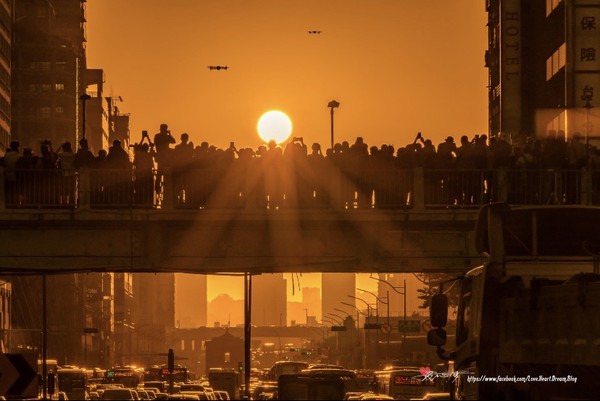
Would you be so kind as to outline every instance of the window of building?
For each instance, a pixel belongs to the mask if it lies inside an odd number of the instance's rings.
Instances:
[[[51,87],[51,85],[49,84],[41,84],[40,87],[40,91],[43,93],[50,93]]]
[[[191,350],[194,351],[195,351],[195,340],[191,340]]]
[[[181,341],[181,345],[180,349],[181,351],[185,351],[185,341],[183,338]]]
[[[55,68],[59,70],[65,70],[66,68],[67,63],[64,61],[56,61],[55,64]]]
[[[562,131],[566,131],[566,111],[563,110],[548,123],[546,127],[546,132],[555,131],[555,132]]]
[[[62,83],[56,83],[55,86],[55,92],[64,92],[65,90],[65,85]]]
[[[43,117],[51,117],[51,107],[43,106],[45,107],[39,107],[38,110],[38,116]]]
[[[560,69],[564,67],[566,63],[566,45],[564,42],[552,55],[552,56],[547,59],[546,64],[546,80],[549,81],[553,76],[557,74]]]
[[[230,352],[225,352],[224,355],[224,363],[230,363],[231,357],[231,356]]]
[[[60,115],[64,114],[64,107],[60,106],[56,106],[58,107],[55,107],[55,114]]]
[[[553,10],[557,8],[558,4],[563,0],[546,0],[546,17],[547,17],[551,14]]]

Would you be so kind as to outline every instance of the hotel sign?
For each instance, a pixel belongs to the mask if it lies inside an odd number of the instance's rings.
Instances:
[[[522,78],[521,71],[522,58],[521,51],[521,0],[505,0],[500,3],[501,11],[500,23],[501,37],[500,62],[501,112],[500,131],[506,133],[515,135],[520,131],[521,125],[521,82]]]
[[[572,25],[573,29],[573,47],[574,85],[572,95],[572,107],[576,110],[575,119],[569,119],[574,126],[573,130],[591,136],[600,136],[600,87],[600,0],[575,0]]]

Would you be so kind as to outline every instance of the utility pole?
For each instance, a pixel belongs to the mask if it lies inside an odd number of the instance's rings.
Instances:
[[[334,108],[338,108],[341,104],[335,100],[333,100],[328,103],[328,107],[330,108],[331,124],[331,148],[333,151],[334,143]]]
[[[91,99],[91,96],[86,93],[83,93],[79,98],[82,102],[82,138],[86,140],[86,105],[87,101]]]

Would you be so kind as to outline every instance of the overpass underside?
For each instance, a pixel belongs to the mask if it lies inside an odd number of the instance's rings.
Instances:
[[[150,210],[17,210],[0,213],[0,240],[4,244],[0,259],[0,273],[5,274],[92,272],[174,272],[208,274],[220,273],[319,272],[462,272],[484,260],[473,247],[476,210],[466,209],[415,211],[396,210],[306,211],[299,210],[281,211],[197,210],[172,211]]]

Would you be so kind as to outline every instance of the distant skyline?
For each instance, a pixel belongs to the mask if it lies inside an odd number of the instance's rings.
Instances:
[[[87,52],[89,68],[101,68],[106,72],[106,95],[123,97],[118,105],[122,112],[131,114],[131,136],[134,141],[140,140],[142,129],[154,134],[163,122],[168,123],[176,139],[185,131],[196,145],[203,141],[225,149],[232,140],[239,147],[256,147],[262,143],[256,132],[256,124],[261,114],[270,109],[281,109],[291,117],[294,129],[291,135],[304,137],[306,144],[317,142],[329,148],[330,122],[328,102],[334,99],[341,103],[335,114],[335,142],[352,141],[361,135],[369,145],[391,144],[398,147],[412,142],[418,131],[437,144],[447,136],[473,135],[487,132],[487,71],[484,67],[484,53],[487,46],[486,13],[482,3],[464,0],[185,0],[90,0],[87,4]],[[209,70],[208,65],[227,65],[228,70]],[[320,30],[321,34],[309,34],[313,30]]]

